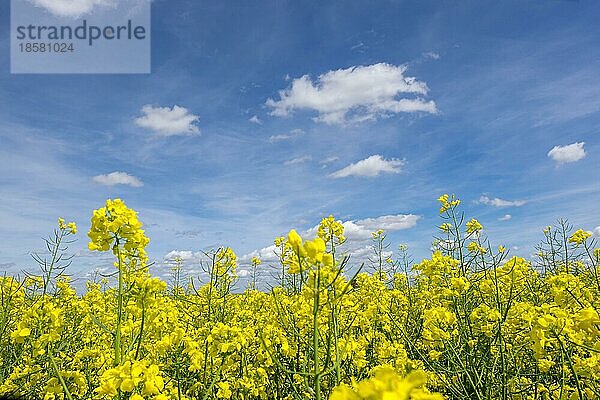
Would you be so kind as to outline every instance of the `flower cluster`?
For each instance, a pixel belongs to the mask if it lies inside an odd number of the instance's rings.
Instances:
[[[142,224],[138,219],[135,211],[127,207],[125,203],[120,199],[111,200],[109,199],[104,207],[94,210],[91,222],[91,227],[88,234],[90,241],[88,246],[90,250],[107,251],[112,248],[113,253],[118,257],[126,256],[131,259],[136,258],[145,263],[147,259],[147,255],[145,249],[149,241],[144,232],[141,228]]]

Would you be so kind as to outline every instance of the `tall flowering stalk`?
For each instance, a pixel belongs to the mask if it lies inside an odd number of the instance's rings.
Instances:
[[[107,251],[111,249],[118,261],[114,263],[118,270],[117,319],[114,338],[114,365],[120,365],[122,352],[121,345],[121,327],[123,316],[123,301],[125,280],[131,280],[135,274],[146,272],[148,259],[145,248],[150,241],[142,229],[142,224],[138,219],[135,211],[127,207],[121,199],[112,200],[108,199],[105,206],[94,211],[91,222],[91,227],[88,233],[90,240],[88,248],[93,251]]]

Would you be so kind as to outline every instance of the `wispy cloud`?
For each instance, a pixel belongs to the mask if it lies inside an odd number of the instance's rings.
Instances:
[[[425,59],[431,59],[436,60],[440,59],[440,57],[439,53],[433,52],[426,52],[422,54],[422,57]]]
[[[308,155],[304,155],[306,156],[302,156],[291,159],[284,162],[284,165],[292,165],[301,164],[312,160],[312,156]]]
[[[178,106],[168,107],[155,107],[151,105],[144,105],[141,111],[144,114],[133,121],[139,126],[154,131],[157,135],[161,136],[190,135],[199,134],[200,130],[196,124],[199,119],[197,115],[192,114],[187,108]]]
[[[436,113],[437,109],[434,101],[427,101],[419,97],[402,97],[406,95],[426,95],[428,91],[427,84],[412,77],[403,76],[407,67],[403,65],[399,66],[383,63],[366,66],[360,66],[330,71],[321,75],[314,81],[307,75],[293,80],[291,87],[280,91],[278,100],[268,99],[266,103],[272,110],[272,115],[285,117],[295,110],[314,110],[319,114],[314,120],[330,124],[341,124],[349,121],[356,122],[375,119],[393,114],[419,112]]]
[[[175,236],[179,237],[184,238],[196,239],[202,236],[203,232],[198,230],[186,230],[174,231]]]
[[[578,161],[586,157],[586,153],[584,147],[585,142],[579,142],[563,146],[556,146],[549,151],[547,155],[552,159],[559,164],[570,163]]]
[[[339,160],[339,157],[335,156],[330,156],[320,161],[321,164],[328,164]]]
[[[383,173],[401,173],[401,167],[405,165],[405,161],[398,159],[385,159],[380,155],[372,155],[372,156],[349,165],[329,175],[332,178],[342,178],[351,176],[370,177],[375,177]]]
[[[269,139],[269,142],[273,143],[283,141],[294,139],[303,134],[305,132],[301,129],[292,129],[289,134],[272,135]]]
[[[483,195],[479,198],[478,203],[495,207],[519,207],[524,205],[528,202],[524,200],[518,200],[512,201],[499,198],[490,198],[486,195]]]
[[[512,219],[512,215],[508,214],[505,215],[497,219],[500,221],[508,221]]]
[[[320,164],[322,169],[329,167],[329,165],[339,160],[339,157],[335,156],[330,156],[318,162]]]
[[[112,172],[112,173],[101,175],[96,176],[92,178],[93,182],[99,184],[108,186],[121,185],[126,185],[134,187],[143,187],[143,182],[136,177],[124,172]]]

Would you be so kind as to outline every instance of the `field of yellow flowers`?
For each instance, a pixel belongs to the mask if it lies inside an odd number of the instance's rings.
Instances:
[[[385,232],[373,232],[374,247],[381,251],[378,264],[366,267],[354,266],[344,252],[344,228],[334,217],[323,218],[314,240],[303,240],[294,230],[275,240],[281,263],[279,284],[267,293],[250,287],[243,293],[233,293],[238,258],[230,248],[221,248],[209,253],[209,282],[203,285],[180,282],[170,285],[150,275],[145,248],[149,241],[135,212],[118,199],[106,201],[106,206],[94,211],[88,236],[90,250],[114,254],[115,286],[88,281],[86,293],[78,295],[62,273],[67,263],[63,253],[78,227],[61,219],[54,236],[46,242],[52,258],[41,263],[42,273],[21,280],[7,276],[0,279],[0,394],[25,399],[112,399],[129,400],[286,399],[401,399],[429,400],[448,399],[600,399],[600,278],[598,269],[600,253],[588,231],[571,231],[565,222],[545,229],[534,260],[512,257],[504,247],[491,247],[478,220],[466,219],[455,196],[440,196],[442,222],[431,258],[411,266],[402,256],[396,261],[383,256]],[[253,268],[261,268],[259,259],[252,260]]]

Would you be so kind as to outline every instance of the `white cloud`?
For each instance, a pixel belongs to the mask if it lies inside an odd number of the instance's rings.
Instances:
[[[136,177],[124,172],[112,172],[112,173],[101,175],[96,176],[92,178],[93,182],[99,184],[108,186],[121,185],[128,185],[134,187],[143,187],[143,182]]]
[[[276,252],[279,249],[274,245],[270,246],[256,250],[240,258],[240,260],[246,261],[250,264],[250,260],[254,257],[258,257],[263,263],[271,263],[278,262],[279,258],[276,254]]]
[[[390,232],[412,228],[417,225],[417,221],[422,217],[410,214],[408,215],[392,215],[355,221],[347,221],[343,223],[345,235],[350,242],[359,242],[370,241],[372,237],[371,233],[380,229]],[[315,227],[313,236],[316,234],[317,227]]]
[[[351,176],[373,177],[377,176],[381,173],[401,173],[401,167],[405,165],[405,160],[395,159],[386,160],[380,155],[374,155],[347,166],[329,175],[332,178],[341,178]]]
[[[188,250],[173,250],[165,255],[164,258],[166,260],[174,260],[178,258],[182,259],[184,262],[188,261],[193,261],[197,260],[198,261],[202,260],[206,256],[200,252],[195,252]]]
[[[512,215],[508,214],[507,214],[502,217],[498,218],[499,221],[507,221],[512,219]]]
[[[274,135],[269,138],[269,141],[272,143],[280,141],[289,140],[294,139],[304,133],[304,131],[300,129],[294,129],[288,134],[286,134]]]
[[[441,57],[440,56],[438,53],[434,52],[426,52],[422,54],[425,59],[432,59],[437,60]]]
[[[310,155],[307,155],[303,156],[291,159],[284,162],[284,165],[292,165],[301,164],[312,160],[312,158]]]
[[[180,135],[199,134],[201,130],[194,124],[199,120],[198,116],[193,114],[186,108],[175,105],[171,108],[167,107],[156,107],[149,105],[145,105],[141,110],[144,115],[135,119],[135,123],[139,126],[153,131],[160,136],[169,136]]]
[[[255,115],[251,117],[248,121],[257,124],[262,125],[262,121],[259,119],[257,115]]]
[[[280,262],[278,254],[279,250],[274,244],[269,246],[255,250],[239,258],[239,264],[242,265],[250,266],[252,258],[256,257],[260,259],[262,263],[261,265],[276,265]]]
[[[362,242],[367,241],[371,239],[371,234],[374,230],[369,229],[353,221],[346,221],[341,223],[344,227],[344,234],[349,242]],[[310,230],[312,237],[316,236],[317,232],[318,226],[316,226]]]
[[[315,82],[307,75],[293,80],[289,88],[279,91],[279,100],[268,99],[266,103],[272,110],[271,115],[285,117],[295,110],[313,110],[319,114],[314,120],[329,124],[339,124],[347,122],[359,122],[399,113],[423,112],[436,113],[437,109],[434,101],[427,101],[420,97],[401,97],[407,94],[424,96],[429,91],[426,83],[404,75],[407,66],[396,66],[385,63],[379,63],[373,65],[352,67],[345,69],[333,70],[319,76]]]
[[[416,226],[417,221],[422,217],[410,214],[400,214],[398,215],[388,215],[375,218],[369,218],[356,221],[356,224],[365,228],[371,231],[382,229],[386,231],[394,231],[412,228],[412,227]]]
[[[478,203],[488,205],[495,207],[519,207],[525,205],[528,201],[520,200],[512,201],[496,198],[491,199],[486,195],[482,195],[478,201]]]
[[[556,146],[549,151],[547,155],[559,164],[575,162],[585,158],[586,154],[584,147],[585,142],[579,142],[563,146]]]
[[[593,231],[593,235],[597,237],[600,237],[600,226],[597,226]]]
[[[88,13],[92,12],[95,7],[113,7],[117,4],[115,0],[28,0],[33,4],[38,7],[44,8],[52,14],[62,17],[71,17],[75,18]]]

